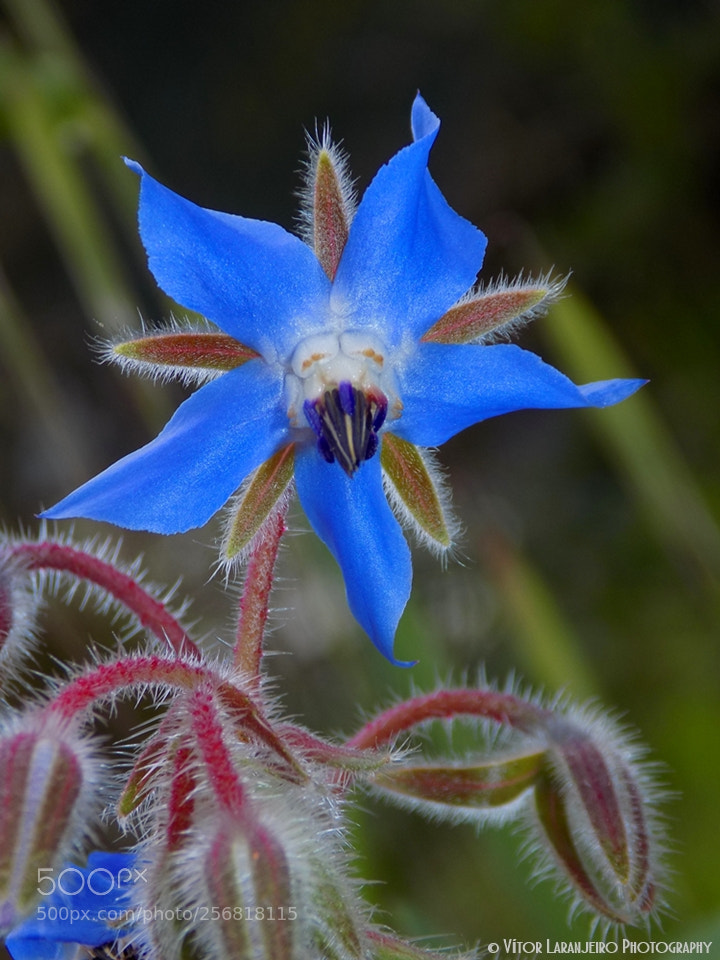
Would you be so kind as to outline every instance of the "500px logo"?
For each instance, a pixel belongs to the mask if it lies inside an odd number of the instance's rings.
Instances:
[[[38,868],[38,881],[37,892],[43,896],[51,896],[57,892],[65,896],[77,896],[85,890],[96,896],[105,896],[125,889],[138,882],[146,882],[145,870],[125,867],[114,872],[104,867],[98,867],[87,873],[69,865],[56,874],[54,868]]]

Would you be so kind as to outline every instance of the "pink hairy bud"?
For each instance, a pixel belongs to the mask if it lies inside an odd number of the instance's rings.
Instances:
[[[245,830],[236,823],[220,828],[207,852],[204,865],[204,877],[209,899],[218,909],[218,920],[212,925],[218,955],[261,958],[265,960],[283,960],[295,956],[293,944],[297,918],[297,906],[293,904],[290,870],[286,854],[280,841],[270,830],[258,823],[248,824]]]
[[[646,769],[637,759],[637,751],[606,722],[581,717],[578,724],[562,719],[548,725],[550,766],[546,778],[535,788],[536,810],[544,834],[551,847],[553,858],[564,876],[586,904],[601,917],[614,923],[635,924],[644,921],[658,905],[658,890],[662,885],[661,856],[654,805],[656,790]]]
[[[52,871],[65,859],[74,841],[86,826],[88,811],[87,795],[92,790],[93,778],[92,766],[86,747],[73,731],[62,726],[47,728],[38,724],[36,730],[31,727],[0,737],[0,926],[5,927],[29,912],[38,896],[38,883],[43,871]]]

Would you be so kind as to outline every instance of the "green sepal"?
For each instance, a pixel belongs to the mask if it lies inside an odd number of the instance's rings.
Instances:
[[[365,957],[364,938],[351,908],[348,890],[344,889],[338,884],[328,868],[320,859],[313,859],[310,865],[313,875],[313,909],[317,918],[313,938],[318,954],[326,960],[361,960]]]
[[[534,785],[546,762],[546,754],[544,749],[521,755],[469,764],[428,764],[408,765],[386,768],[378,772],[372,780],[374,785],[395,794],[452,808],[474,809],[479,811],[497,809],[513,802]]]
[[[430,540],[439,549],[446,550],[453,544],[450,529],[436,484],[429,470],[422,452],[417,446],[391,433],[386,433],[383,437],[381,451],[381,463],[385,476],[404,511],[418,528],[419,535]]]
[[[117,802],[116,809],[117,816],[121,819],[126,818],[132,814],[149,794],[152,788],[151,783],[154,774],[159,767],[167,748],[167,744],[154,737],[144,749],[135,763]]]
[[[247,549],[287,490],[294,474],[294,444],[289,444],[276,453],[256,469],[233,507],[233,514],[223,546],[222,555],[225,560],[232,560]]]

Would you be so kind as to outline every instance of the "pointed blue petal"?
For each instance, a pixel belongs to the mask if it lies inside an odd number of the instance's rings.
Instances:
[[[401,529],[389,506],[383,490],[379,455],[364,462],[351,479],[337,464],[329,464],[322,460],[313,446],[297,451],[295,468],[298,496],[314,530],[331,551],[341,568],[344,577],[348,602],[352,613],[378,649],[395,665],[411,665],[393,658],[393,646],[396,629],[410,594],[412,575],[410,552]]]
[[[141,177],[139,216],[140,235],[148,255],[149,267],[160,287],[178,303],[207,317],[227,333],[271,359],[276,355],[285,358],[300,337],[316,331],[326,317],[330,284],[313,251],[299,239],[274,223],[244,218],[201,208],[161,185],[134,162],[126,161]]]
[[[402,417],[391,427],[399,436],[422,446],[437,446],[470,425],[488,418],[517,410],[608,406],[619,402],[633,393],[647,381],[635,379],[602,381],[578,387],[564,375],[532,353],[513,345],[448,345],[421,343],[398,375],[400,394],[403,405]]]
[[[418,338],[463,294],[473,285],[483,260],[487,240],[480,231],[450,208],[427,171],[428,156],[439,127],[439,121],[420,97],[416,98],[411,119],[417,140],[402,150],[379,171],[365,193],[352,223],[348,240],[337,271],[331,299],[333,310],[342,317],[347,328],[375,327],[389,346],[398,345],[406,334]]]
[[[426,136],[436,134],[440,125],[440,119],[435,115],[419,92],[418,92],[413,103],[411,110],[411,128],[414,142]]]
[[[82,517],[108,522],[131,529],[141,529],[166,534],[178,533],[204,524],[229,498],[246,476],[288,439],[288,419],[284,408],[282,373],[255,359],[203,386],[182,404],[155,440],[119,461],[41,515],[51,519]]]
[[[63,894],[58,887],[45,899],[42,919],[36,914],[29,917],[6,937],[5,944],[14,960],[70,960],[78,955],[77,946],[96,947],[113,941],[117,935],[127,932],[127,928],[121,928],[99,917],[119,916],[130,908],[128,901],[133,878],[140,875],[135,869],[137,861],[130,855],[97,852],[89,856],[87,868],[81,868],[69,863],[65,864],[61,873],[67,872],[65,879],[68,888],[77,889],[77,893]]]

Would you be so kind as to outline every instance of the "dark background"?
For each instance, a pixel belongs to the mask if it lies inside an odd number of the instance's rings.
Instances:
[[[671,918],[655,939],[720,939],[716,826],[720,776],[717,626],[720,556],[718,463],[720,36],[718,3],[687,0],[398,0],[188,2],[184,0],[64,0],[54,8],[35,0],[5,0],[0,37],[0,335],[0,519],[9,530],[36,529],[35,513],[154,434],[183,394],[179,387],[145,388],[92,361],[91,339],[171,315],[149,279],[134,231],[135,180],[118,158],[130,153],[171,188],[205,206],[293,225],[305,131],[330,118],[362,191],[378,166],[408,141],[408,110],[418,87],[444,123],[431,160],[432,173],[453,207],[485,230],[490,241],[483,275],[572,271],[572,297],[520,339],[580,381],[637,372],[652,382],[618,411],[513,415],[469,430],[442,449],[465,530],[457,563],[441,574],[435,560],[416,550],[416,590],[397,639],[400,657],[420,657],[420,666],[406,673],[385,665],[348,616],[339,577],[297,512],[282,563],[271,646],[291,654],[271,662],[287,707],[319,731],[351,732],[363,714],[418,685],[474,677],[481,664],[502,683],[513,669],[535,687],[597,697],[641,730],[677,798],[669,807],[675,876]],[[366,890],[395,929],[413,935],[447,934],[448,941],[585,936],[586,923],[569,928],[548,884],[530,888],[515,838],[500,832],[433,826],[365,800],[359,819],[360,874],[383,883]],[[211,575],[217,526],[182,538],[125,537],[125,556],[143,550],[154,579],[172,583],[180,574],[210,637],[227,637],[234,600]],[[104,629],[92,613],[52,606],[46,617],[50,645],[63,656],[78,656],[86,637]],[[79,535],[93,535],[95,524],[76,524]]]

